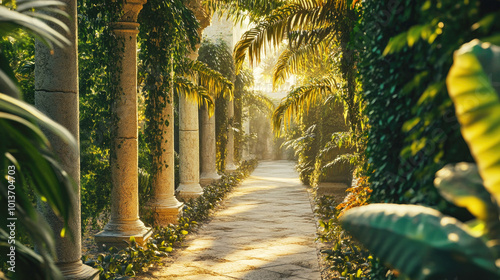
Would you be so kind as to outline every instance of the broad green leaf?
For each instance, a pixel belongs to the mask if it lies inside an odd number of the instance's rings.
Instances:
[[[484,188],[482,180],[475,164],[462,162],[457,164],[449,164],[436,173],[436,177],[434,184],[444,198],[458,206],[466,208],[476,217],[484,221],[496,221],[498,224],[499,215],[498,206],[488,191]]]
[[[0,111],[10,112],[16,115],[21,117],[32,121],[44,127],[59,137],[64,141],[72,148],[78,150],[78,145],[72,134],[59,124],[55,122],[34,107],[26,103],[14,98],[4,94],[0,93]]]
[[[482,239],[471,236],[466,226],[454,218],[442,215],[439,211],[422,206],[387,204],[370,204],[372,205],[358,207],[347,211],[341,219],[342,226],[361,242],[376,256],[413,279],[453,279],[458,276],[462,279],[498,279],[497,269],[494,256]]]
[[[498,94],[491,82],[498,84],[500,80],[500,47],[474,40],[464,45],[455,54],[454,63],[450,70],[447,79],[448,91],[455,105],[457,117],[461,125],[461,130],[479,167],[479,172],[484,181],[485,188],[499,201],[500,199],[500,102]]]

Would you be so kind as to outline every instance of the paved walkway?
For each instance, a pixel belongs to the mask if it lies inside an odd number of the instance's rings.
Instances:
[[[305,187],[300,182],[294,168],[294,163],[289,161],[265,161],[260,163],[252,175],[233,191],[225,203],[225,207],[216,213],[211,221],[199,230],[199,234],[188,237],[187,248],[181,251],[173,264],[168,264],[153,272],[153,275],[142,279],[222,280],[231,279],[259,280],[294,279],[321,280],[315,243],[314,242],[316,229],[309,199]]]

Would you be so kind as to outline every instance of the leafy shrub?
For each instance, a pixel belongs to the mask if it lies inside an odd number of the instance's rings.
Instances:
[[[217,182],[204,188],[204,193],[199,197],[186,202],[183,209],[183,215],[178,221],[178,225],[171,225],[164,227],[155,226],[153,234],[145,246],[139,246],[132,237],[130,240],[129,246],[122,250],[118,250],[113,247],[106,250],[106,252],[98,255],[94,259],[84,255],[82,259],[85,263],[100,270],[100,279],[127,279],[126,276],[133,276],[142,271],[147,267],[151,265],[161,263],[161,257],[166,256],[182,243],[189,232],[193,231],[199,223],[205,220],[209,217],[210,211],[219,205],[223,199],[234,187],[251,173],[257,165],[257,161],[251,160],[242,163],[240,167],[230,175],[225,175]]]
[[[337,271],[341,275],[341,279],[366,279],[370,268],[370,261],[371,257],[368,251],[364,248],[342,229],[338,221],[338,216],[340,212],[333,197],[329,196],[321,196],[316,198],[316,207],[314,211],[319,218],[319,225],[321,229],[317,239],[325,243],[331,243],[331,249],[321,251],[329,265],[331,270]]]

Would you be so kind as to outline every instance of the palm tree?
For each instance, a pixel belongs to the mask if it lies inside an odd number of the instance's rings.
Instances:
[[[357,13],[353,2],[334,0],[294,0],[277,8],[255,27],[245,33],[235,47],[234,54],[237,66],[240,67],[247,57],[252,65],[261,61],[262,54],[269,48],[278,48],[283,42],[287,41],[287,48],[280,56],[274,70],[273,85],[281,84],[290,74],[300,73],[310,58],[326,52],[330,55],[342,53],[339,65],[339,74],[345,81],[344,89],[337,83],[333,74],[323,77],[321,83],[317,78],[306,84],[303,88],[295,90],[279,108],[275,113],[275,125],[281,124],[284,112],[289,116],[294,112],[307,107],[310,100],[320,98],[310,96],[313,94],[324,93],[328,95],[339,94],[346,106],[347,114],[352,130],[355,131],[360,128],[360,121],[358,117],[359,103],[355,95],[356,89],[354,57],[355,53],[348,48],[351,33]]]
[[[17,231],[10,228],[3,222],[0,228],[0,247],[8,252],[15,247],[15,274],[9,269],[5,274],[13,279],[62,279],[62,275],[54,263],[54,240],[52,231],[46,222],[36,211],[28,194],[33,192],[67,222],[75,202],[73,198],[74,185],[72,180],[59,164],[50,150],[50,143],[40,129],[39,126],[59,136],[74,149],[78,149],[76,141],[68,131],[31,106],[18,99],[19,92],[16,79],[4,55],[0,51],[0,130],[4,132],[0,144],[0,152],[3,156],[0,162],[0,173],[3,179],[0,183],[0,204],[9,206],[0,212],[0,218],[5,221],[13,221],[18,229],[23,228],[37,249],[38,254],[26,244],[21,244]],[[15,37],[17,30],[23,30],[50,46],[55,45],[62,47],[69,44],[68,40],[42,20],[48,21],[55,25],[67,30],[66,26],[58,20],[48,16],[47,12],[63,13],[59,8],[65,4],[57,1],[18,1],[15,8],[7,3],[0,5],[0,35]],[[66,227],[59,234],[65,236]],[[2,259],[6,256],[2,253]],[[1,273],[0,277],[6,277]]]
[[[238,70],[247,58],[252,65],[260,62],[265,51],[285,45],[286,49],[282,51],[273,71],[273,84],[274,88],[283,83],[291,74],[299,74],[305,78],[299,86],[291,90],[278,106],[273,115],[273,128],[278,135],[283,124],[287,127],[292,120],[300,120],[311,105],[318,105],[331,113],[339,109],[338,103],[344,108],[344,117],[350,128],[350,134],[334,132],[328,136],[319,128],[314,141],[319,141],[322,147],[313,158],[328,154],[334,146],[351,146],[358,152],[348,156],[350,162],[358,162],[360,153],[363,149],[362,144],[358,139],[363,128],[363,121],[360,114],[362,100],[357,92],[355,60],[356,52],[349,47],[350,37],[356,21],[359,16],[357,1],[333,0],[292,0],[282,4],[243,35],[233,52]],[[323,169],[346,158],[344,154],[323,163],[319,158],[319,165],[308,161],[306,169]],[[307,135],[309,125],[303,126],[302,136]],[[320,127],[327,127],[322,124],[321,115],[317,115]]]

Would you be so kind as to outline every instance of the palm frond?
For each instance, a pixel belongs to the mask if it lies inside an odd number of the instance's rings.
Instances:
[[[285,39],[293,24],[292,23],[298,24],[302,20],[295,20],[298,18],[304,19],[299,15],[303,15],[308,11],[298,4],[292,3],[283,6],[273,11],[271,15],[267,17],[256,26],[243,34],[241,39],[236,45],[233,52],[236,66],[238,72],[241,67],[248,53],[249,60],[252,65],[260,62],[262,53],[266,51],[266,48],[276,48]]]
[[[211,12],[217,12],[221,15],[226,15],[226,17],[231,19],[235,22],[242,22],[248,19],[252,22],[256,22],[261,19],[267,15],[273,10],[283,5],[286,1],[280,0],[240,0],[236,1],[232,0],[205,0],[204,3],[205,7]]]
[[[70,41],[63,35],[48,25],[44,20],[47,20],[68,31],[68,29],[66,25],[60,21],[43,13],[43,12],[62,13],[66,16],[69,16],[57,7],[65,6],[65,3],[60,1],[43,1],[31,0],[29,1],[18,1],[17,11],[0,5],[0,35],[4,36],[19,28],[21,28],[52,48],[54,44],[59,47],[70,45]]]
[[[349,164],[353,165],[357,162],[359,161],[359,154],[357,153],[346,153],[344,154],[338,155],[335,159],[323,165],[321,169],[324,171],[330,168],[339,166],[337,165],[339,164]]]
[[[268,96],[256,91],[244,91],[243,97],[243,101],[245,105],[245,107],[251,107],[252,105],[263,113],[267,114],[271,115],[275,108],[275,105],[272,99],[271,100]]]
[[[338,91],[338,86],[333,76],[329,76],[321,79],[314,79],[305,85],[293,89],[281,102],[273,113],[273,129],[279,136],[282,124],[286,127],[288,126],[292,119],[296,119],[296,118],[300,112],[307,112],[311,104],[313,104],[319,100],[323,100],[328,96],[334,95]]]
[[[207,65],[203,62],[196,60],[197,61],[192,61],[182,64],[177,65],[176,73],[182,76],[188,77],[192,77],[193,79],[198,81],[198,85],[204,87],[209,95],[213,98],[217,98],[221,95],[225,97],[225,96],[229,96],[229,98],[233,99],[233,90],[234,86],[232,82],[230,81],[219,72],[212,69]]]
[[[306,150],[308,146],[307,144],[314,141],[316,138],[316,130],[317,126],[314,124],[310,126],[304,131],[304,132],[302,136],[289,140],[284,142],[281,146],[287,148],[291,148],[295,151],[295,155],[297,155],[303,151],[305,148]]]
[[[208,109],[209,115],[212,116],[214,112],[214,102],[212,98],[208,93],[206,88],[202,86],[197,85],[189,79],[185,77],[179,76],[175,76],[174,81],[174,91],[180,98],[183,97],[187,99],[197,103],[199,107],[206,106]]]
[[[322,58],[318,58],[319,54],[326,52],[328,47],[331,43],[326,41],[319,44],[311,44],[303,46],[299,48],[294,49],[290,48],[285,49],[280,55],[276,64],[273,69],[273,88],[275,89],[286,81],[289,76],[293,74],[297,74],[307,66],[310,65],[317,65],[317,62]]]
[[[242,37],[235,47],[233,54],[238,71],[247,56],[251,65],[260,62],[261,56],[266,50],[266,48],[276,48],[287,38],[291,38],[296,46],[309,42],[317,42],[322,41],[331,36],[337,31],[338,27],[334,24],[337,19],[341,18],[342,10],[346,8],[346,1],[327,0],[323,1],[319,0],[296,0],[273,10],[271,14],[265,18],[255,27],[244,33]],[[304,31],[304,33],[298,32],[299,31]]]
[[[333,23],[328,23],[323,26],[319,27],[315,27],[314,29],[298,30],[289,32],[288,37],[288,42],[291,49],[294,49],[309,45],[316,45],[322,43],[331,44],[337,34],[337,26]]]
[[[58,163],[49,149],[50,143],[37,125],[40,125],[66,142],[70,149],[78,150],[77,142],[67,130],[44,115],[32,106],[14,98],[0,93],[0,128],[5,134],[2,139],[0,151],[4,158],[0,163],[0,171],[5,174],[16,175],[7,178],[13,181],[16,187],[16,212],[17,222],[23,225],[33,242],[37,246],[40,257],[35,257],[35,253],[24,247],[21,253],[21,246],[18,253],[23,256],[19,258],[18,268],[31,268],[25,273],[19,271],[19,275],[29,277],[29,270],[35,270],[40,275],[45,275],[47,279],[59,279],[60,272],[53,265],[52,257],[54,246],[52,231],[46,222],[39,215],[33,207],[31,199],[26,195],[28,192],[27,188],[31,188],[53,211],[64,219],[65,223],[64,229],[68,229],[68,220],[73,210],[72,206],[76,204],[73,193],[74,189],[74,182]],[[0,201],[7,201],[11,191],[4,183],[0,183]],[[6,220],[5,213],[1,213],[0,218]],[[10,246],[6,243],[0,242],[0,246]],[[15,170],[12,174],[6,171]]]

